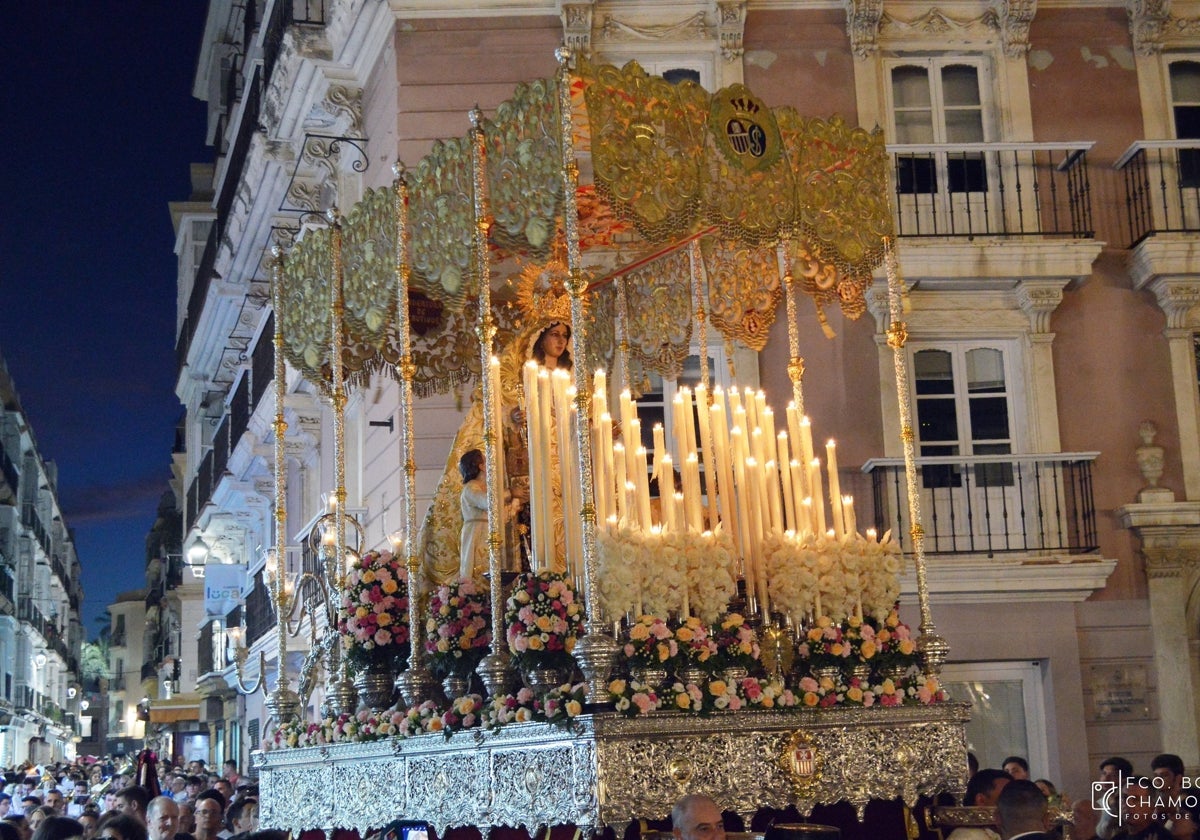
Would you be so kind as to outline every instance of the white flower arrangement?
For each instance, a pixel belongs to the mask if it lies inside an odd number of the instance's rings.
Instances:
[[[596,543],[597,557],[597,580],[601,607],[606,615],[613,620],[625,615],[635,613],[639,594],[642,589],[644,546],[641,538],[642,532],[623,525],[618,528],[599,530]]]
[[[880,540],[855,534],[840,538],[826,536],[801,538],[791,534],[771,534],[764,543],[763,554],[769,594],[774,607],[796,619],[825,616],[837,623],[861,610],[863,614],[883,619],[894,606],[899,596],[900,549],[888,532]]]
[[[729,603],[736,593],[737,585],[735,552],[732,537],[718,527],[716,531],[700,533],[692,531],[663,534],[664,541],[675,553],[682,573],[686,577],[690,614],[698,617],[707,624],[713,624],[728,608]]]

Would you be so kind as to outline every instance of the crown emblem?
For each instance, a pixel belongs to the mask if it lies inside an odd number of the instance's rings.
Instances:
[[[549,260],[543,264],[528,264],[524,266],[513,282],[515,289],[515,303],[521,313],[522,321],[526,323],[535,320],[571,322],[570,299],[566,286],[569,276],[564,238],[561,231],[554,238]]]
[[[730,100],[730,104],[736,113],[749,116],[757,115],[761,109],[760,105],[752,99],[745,97],[735,97]]]

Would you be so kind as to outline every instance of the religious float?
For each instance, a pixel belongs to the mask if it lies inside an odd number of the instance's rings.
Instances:
[[[693,83],[673,85],[637,67],[590,66],[562,50],[558,76],[521,85],[490,121],[475,111],[468,137],[438,143],[418,165],[307,236],[274,261],[276,542],[286,544],[285,359],[322,390],[333,406],[336,490],[310,539],[323,565],[294,575],[273,555],[266,570],[279,616],[279,663],[286,663],[286,634],[307,626],[312,646],[294,691],[284,667],[266,703],[276,722],[256,756],[263,826],[292,830],[377,830],[401,818],[436,830],[573,826],[587,830],[664,818],[682,793],[706,793],[750,826],[760,808],[844,809],[860,820],[876,802],[905,804],[964,786],[967,708],[947,700],[936,679],[948,651],[930,617],[921,528],[911,528],[921,632],[911,634],[899,614],[900,551],[886,530],[895,515],[874,510],[874,527],[861,528],[853,499],[840,493],[835,443],[815,448],[804,402],[797,299],[859,316],[874,268],[885,265],[907,480],[907,522],[920,523],[905,357],[904,295],[893,247],[886,158],[881,135],[768,107],[740,84],[711,95]],[[403,524],[390,550],[364,550],[359,523],[346,514],[344,419],[346,393],[381,372],[399,380]],[[778,421],[763,392],[714,384],[705,363],[650,424],[638,404],[650,374],[676,381],[692,346],[709,347],[709,331],[758,351],[782,302],[789,332],[791,399]],[[466,383],[478,384],[429,514],[417,526],[412,399]],[[326,684],[322,720],[299,718],[318,678]],[[870,836],[904,835],[898,804],[894,826]]]

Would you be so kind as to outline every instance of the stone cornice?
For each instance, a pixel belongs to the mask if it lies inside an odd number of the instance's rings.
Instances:
[[[1117,508],[1115,512],[1119,526],[1123,528],[1144,531],[1158,530],[1165,534],[1181,534],[1195,531],[1200,538],[1200,502],[1171,502],[1169,503],[1133,503]]]
[[[1042,558],[1003,558],[991,559],[969,556],[928,558],[930,596],[934,605],[952,603],[967,604],[1029,602],[1070,602],[1083,601],[1096,591],[1103,588],[1117,561],[1100,557],[1081,560],[1066,557]],[[914,575],[911,571],[901,576],[901,595],[915,597],[917,590]]]

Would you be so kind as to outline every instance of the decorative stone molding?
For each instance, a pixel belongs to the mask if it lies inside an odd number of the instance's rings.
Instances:
[[[330,84],[322,103],[324,109],[338,120],[338,124],[344,126],[344,133],[353,136],[360,136],[363,131],[362,112],[363,92],[361,88],[338,84]]]
[[[743,40],[747,6],[746,0],[717,0],[717,15],[719,31],[719,41],[722,57],[727,61],[731,61],[741,58],[743,54]]]
[[[1162,48],[1166,25],[1169,21],[1171,0],[1126,0],[1126,5],[1134,47],[1138,55],[1151,56],[1157,54]]]
[[[856,58],[863,59],[875,53],[878,48],[878,38],[883,10],[883,0],[846,0],[847,28],[853,52]]]
[[[1037,0],[1005,0],[1000,4],[999,19],[1003,39],[1005,56],[1015,59],[1023,58],[1029,50],[1029,29],[1037,9]]]
[[[583,0],[583,2],[560,2],[560,17],[562,21],[564,34],[564,43],[573,53],[591,58],[591,38],[595,4],[595,0]]]
[[[907,37],[939,37],[954,35],[984,38],[992,36],[1001,29],[1001,18],[995,9],[989,9],[976,18],[957,18],[946,14],[937,8],[932,8],[920,16],[909,19],[900,18],[885,12],[880,17],[877,32],[898,40]]]
[[[1200,566],[1200,547],[1188,549],[1184,548],[1165,549],[1143,548],[1142,550],[1147,578],[1152,579],[1178,578]]]
[[[1049,332],[1050,316],[1062,301],[1064,282],[1057,280],[1024,280],[1019,283],[1016,289],[1017,303],[1029,319],[1032,332],[1036,334],[1044,334]]]
[[[1187,327],[1191,310],[1200,302],[1200,277],[1160,277],[1150,283],[1147,287],[1155,295],[1156,301],[1166,316],[1167,320],[1167,329],[1182,329]]]
[[[606,40],[614,41],[627,40],[659,41],[690,38],[701,39],[709,36],[709,25],[703,12],[697,12],[675,23],[653,24],[636,24],[620,20],[612,15],[606,15],[601,29]]]

